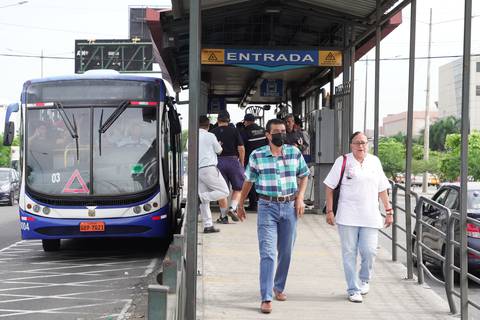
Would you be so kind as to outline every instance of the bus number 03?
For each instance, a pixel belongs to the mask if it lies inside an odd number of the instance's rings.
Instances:
[[[60,173],[53,173],[51,177],[52,184],[53,183],[59,183],[60,181]]]

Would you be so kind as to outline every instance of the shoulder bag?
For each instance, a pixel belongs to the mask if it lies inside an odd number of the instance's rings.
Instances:
[[[344,173],[346,164],[346,155],[343,155],[343,161],[341,171],[341,173],[339,181],[337,185],[333,191],[333,207],[332,209],[334,213],[335,216],[337,211],[338,205],[338,203],[340,192],[341,183],[343,178]],[[325,206],[323,210],[324,213],[326,213],[326,203]]]

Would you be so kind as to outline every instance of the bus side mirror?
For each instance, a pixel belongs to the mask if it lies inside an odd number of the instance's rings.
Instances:
[[[10,146],[12,145],[15,133],[14,122],[10,121],[5,124],[4,136],[4,140],[3,142],[4,146]]]

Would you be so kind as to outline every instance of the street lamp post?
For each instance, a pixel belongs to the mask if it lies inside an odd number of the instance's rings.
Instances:
[[[430,93],[430,72],[431,58],[430,60],[431,52],[431,45],[432,23],[432,8],[430,8],[429,33],[428,51],[427,62],[427,81],[426,98],[425,117],[424,140],[424,154],[423,158],[425,162],[429,160],[429,128],[430,122],[429,115]],[[426,170],[423,175],[422,192],[425,193],[427,192],[428,184],[428,173]]]

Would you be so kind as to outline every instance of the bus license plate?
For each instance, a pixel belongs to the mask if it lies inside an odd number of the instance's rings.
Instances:
[[[81,222],[80,225],[80,232],[101,232],[105,231],[105,223],[103,222]]]

